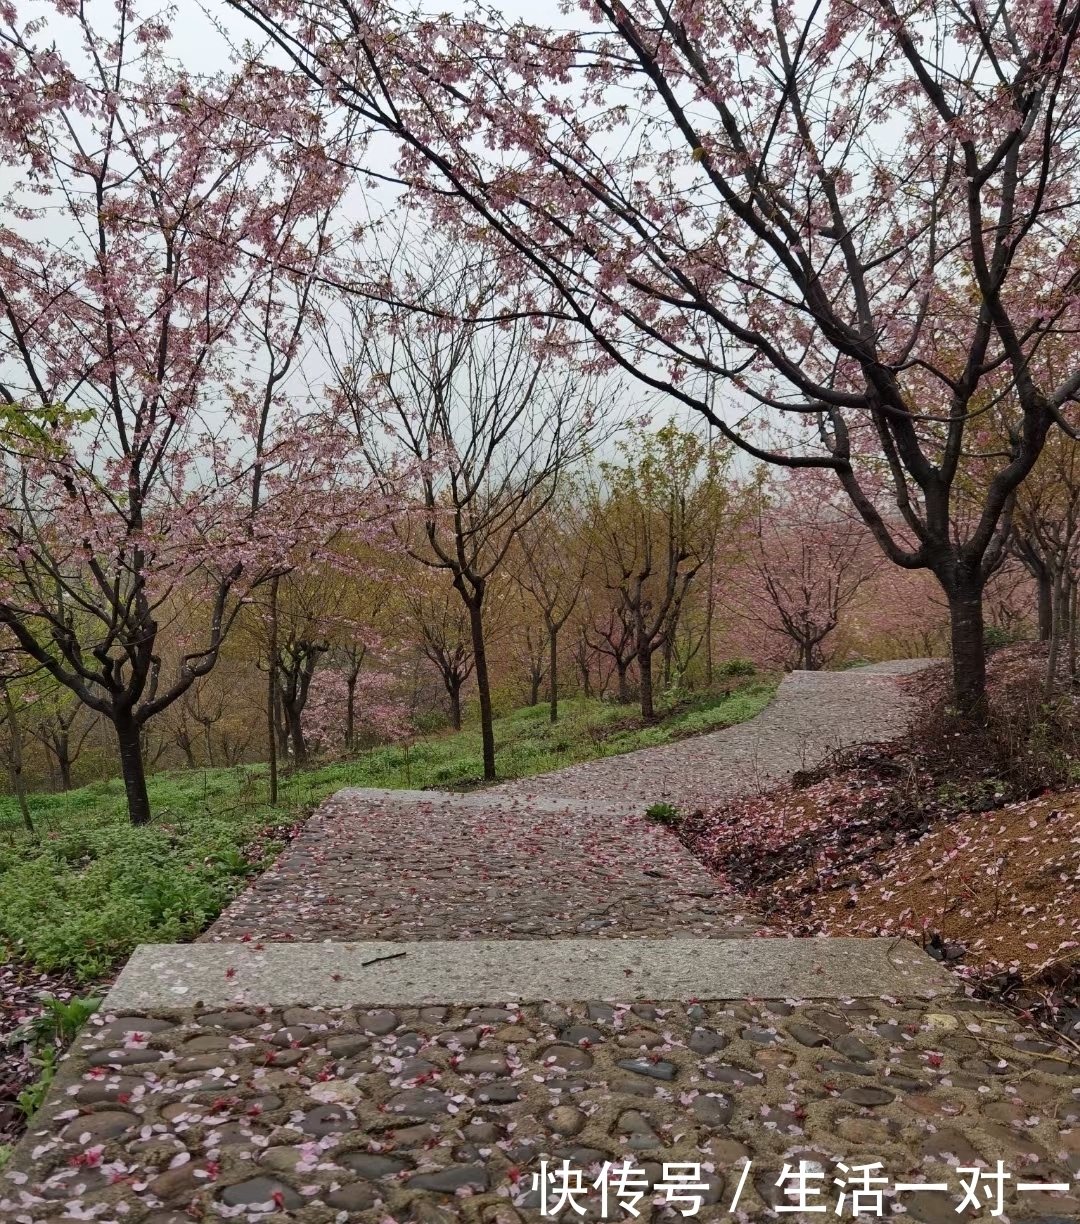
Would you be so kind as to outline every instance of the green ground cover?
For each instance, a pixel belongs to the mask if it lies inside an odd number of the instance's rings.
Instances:
[[[323,797],[344,786],[461,788],[475,784],[481,772],[481,742],[478,728],[431,736],[407,746],[371,748],[353,759],[283,777],[278,806],[269,806],[265,766],[158,773],[148,780],[155,819],[149,827],[134,830],[128,823],[121,780],[97,782],[70,793],[31,795],[30,806],[39,841],[25,833],[14,799],[0,796],[0,956],[27,960],[42,969],[67,971],[85,983],[104,975],[139,943],[182,941],[196,936],[280,849],[285,827],[303,818]],[[749,682],[731,692],[688,700],[662,714],[657,722],[643,727],[629,708],[577,698],[560,703],[560,722],[549,724],[546,706],[524,707],[496,721],[497,762],[501,778],[524,777],[578,762],[621,753],[744,721],[761,711],[776,689],[772,683]]]

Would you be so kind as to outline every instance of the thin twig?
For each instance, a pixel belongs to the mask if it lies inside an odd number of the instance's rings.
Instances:
[[[404,957],[408,954],[405,951],[395,953],[376,957],[361,963],[361,967],[366,967],[383,961],[387,961]]]

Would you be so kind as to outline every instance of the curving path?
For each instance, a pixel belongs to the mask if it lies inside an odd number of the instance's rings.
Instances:
[[[755,718],[728,728],[665,745],[575,765],[554,772],[506,783],[492,789],[496,794],[522,796],[549,796],[626,803],[635,808],[662,800],[687,808],[767,789],[800,770],[811,768],[835,750],[848,744],[890,740],[904,733],[912,710],[912,697],[902,679],[941,661],[914,659],[880,663],[844,672],[792,672],[784,678],[772,703]]]
[[[324,802],[283,856],[224,912],[203,940],[379,940],[602,937],[734,937],[752,934],[756,923],[739,901],[719,889],[716,880],[669,832],[642,818],[648,804],[664,800],[685,808],[764,788],[817,763],[841,744],[888,739],[902,732],[911,709],[901,678],[928,664],[916,659],[840,673],[791,673],[768,708],[746,723],[660,747],[615,756],[463,795],[431,791],[343,790]]]

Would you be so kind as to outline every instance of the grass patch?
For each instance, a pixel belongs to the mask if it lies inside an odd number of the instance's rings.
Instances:
[[[185,941],[196,936],[281,849],[293,823],[304,818],[321,799],[344,786],[468,788],[483,774],[479,728],[427,738],[405,746],[373,748],[352,759],[282,778],[278,806],[269,806],[265,766],[159,773],[148,779],[154,819],[149,827],[134,829],[128,824],[121,780],[98,782],[69,793],[30,796],[31,813],[42,839],[37,843],[25,834],[13,797],[0,798],[0,940],[7,944],[9,957],[27,960],[43,970],[65,970],[83,983],[103,976],[140,943]],[[729,694],[712,695],[675,705],[652,724],[642,725],[629,709],[594,700],[572,699],[560,703],[560,722],[551,725],[544,706],[520,709],[496,721],[497,764],[503,779],[527,776],[741,722],[760,712],[775,690],[771,683],[750,683]]]

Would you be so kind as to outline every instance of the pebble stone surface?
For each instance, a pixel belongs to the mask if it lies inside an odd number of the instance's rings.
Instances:
[[[753,934],[754,919],[668,831],[643,819],[648,804],[663,801],[687,808],[766,786],[816,763],[840,744],[888,739],[904,729],[912,700],[895,678],[922,669],[928,660],[908,660],[838,673],[795,672],[785,678],[773,702],[757,718],[724,730],[462,795],[430,791],[343,790],[325,801],[279,860],[227,908],[202,939],[335,940],[698,936],[728,938]]]
[[[590,1184],[604,1163],[630,1161],[646,1185],[632,1215],[613,1196],[606,1217],[657,1223],[684,1218],[662,1190],[665,1163],[698,1164],[706,1187],[696,1219],[851,1219],[850,1199],[836,1212],[842,1168],[882,1162],[885,1213],[930,1224],[989,1217],[989,1206],[961,1211],[960,1167],[1006,1166],[1002,1218],[1008,1224],[1076,1224],[1080,1216],[1080,1060],[1074,1047],[1044,1041],[997,1009],[953,996],[928,1000],[909,996],[821,1001],[588,1001],[350,1009],[191,1006],[138,1014],[99,1013],[76,1039],[42,1108],[0,1176],[0,1219],[21,1224],[179,1224],[223,1220],[350,1224],[529,1224],[543,1218],[531,1174],[565,1160]],[[478,796],[337,796],[320,810],[277,868],[239,899],[209,934],[218,940],[329,939],[530,938],[751,935],[753,924],[667,832],[640,820],[639,764],[619,757],[534,788],[532,801],[508,787]],[[895,682],[869,674],[856,683],[836,678],[831,698],[814,679],[788,678],[772,708],[779,769],[813,765],[816,750],[798,742],[797,708],[780,700],[808,685],[819,711],[862,708],[862,739],[884,738],[906,714]],[[751,784],[718,743],[745,744],[746,727],[672,746],[684,763],[699,745],[704,780],[670,766],[673,801]],[[776,1184],[784,1166],[802,1161],[818,1176],[825,1212],[801,1212]],[[562,1222],[603,1218],[594,1189],[557,1213]],[[945,1191],[894,1191],[901,1181],[946,1184]]]
[[[487,791],[465,795],[430,792],[389,792],[345,790],[325,801],[277,862],[227,908],[202,939],[323,940],[516,939],[685,935],[734,937],[753,934],[754,926],[711,874],[669,832],[624,807],[499,797]]]
[[[467,1008],[178,1012],[156,1017],[103,1017],[84,1031],[7,1173],[0,1214],[21,1224],[76,1219],[166,1224],[216,1219],[383,1222],[513,1224],[542,1218],[531,1177],[544,1159],[584,1170],[587,1185],[605,1162],[630,1161],[654,1187],[671,1161],[699,1164],[706,1187],[697,1220],[725,1218],[747,1159],[751,1162],[738,1207],[743,1219],[765,1218],[786,1201],[776,1183],[785,1162],[811,1161],[824,1172],[829,1218],[834,1218],[836,1166],[881,1162],[889,1179],[885,1199],[925,1224],[961,1219],[957,1166],[1003,1159],[1013,1175],[1003,1196],[1007,1220],[1051,1223],[1080,1216],[1080,1191],[1016,1191],[1016,1182],[1076,1184],[1080,1169],[1080,1063],[1068,1051],[1033,1040],[1010,1018],[979,1004],[873,1000],[828,1003],[636,1004],[589,1003]],[[662,1192],[646,1190],[637,1217],[651,1221],[683,1218]],[[566,1207],[559,1219],[600,1219],[597,1191],[577,1198],[585,1217]],[[950,1191],[891,1192],[897,1181],[946,1182]],[[608,1217],[633,1219],[612,1202]],[[821,1218],[801,1212],[779,1218]]]

